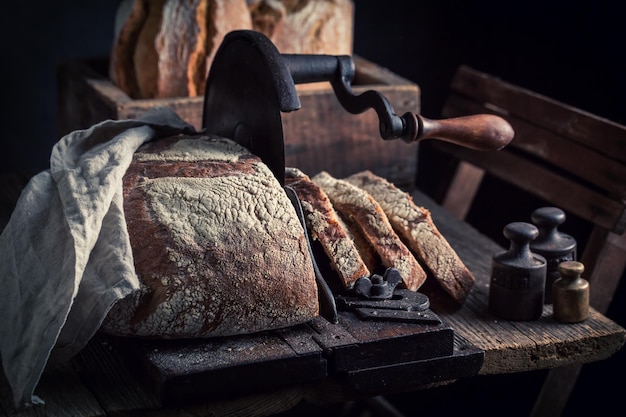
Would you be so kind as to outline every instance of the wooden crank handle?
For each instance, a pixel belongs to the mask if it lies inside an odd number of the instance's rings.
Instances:
[[[481,114],[445,119],[433,120],[411,113],[407,113],[402,117],[410,124],[415,123],[416,133],[414,138],[408,138],[409,142],[425,139],[437,139],[447,141],[462,146],[482,151],[499,150],[508,144],[513,139],[514,131],[510,124],[501,117],[489,114]]]

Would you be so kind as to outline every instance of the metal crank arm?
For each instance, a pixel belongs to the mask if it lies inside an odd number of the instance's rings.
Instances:
[[[511,141],[514,135],[514,131],[508,122],[499,116],[488,114],[482,114],[446,119],[432,120],[417,114],[408,112],[401,116],[397,115],[387,98],[377,91],[369,90],[358,95],[353,94],[351,84],[355,74],[355,66],[351,56],[310,55],[282,54],[295,84],[324,81],[329,81],[338,100],[345,110],[353,114],[359,114],[371,109],[376,110],[380,123],[379,128],[381,137],[386,140],[401,139],[407,142],[415,142],[425,139],[439,139],[477,150],[487,151],[501,149]]]

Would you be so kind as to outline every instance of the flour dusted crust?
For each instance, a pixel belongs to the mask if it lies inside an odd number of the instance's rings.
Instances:
[[[305,236],[294,209],[284,191],[267,167],[256,157],[232,141],[219,138],[182,136],[150,143],[140,148],[124,178],[124,208],[137,273],[142,284],[139,291],[120,301],[113,307],[103,324],[103,329],[110,334],[143,337],[176,338],[223,336],[280,328],[308,321],[318,315],[317,290],[313,268]]]
[[[153,39],[154,45],[158,58],[155,68],[157,69],[156,90],[154,95],[144,95],[144,97],[165,97],[188,96],[193,97],[198,95],[197,76],[204,77],[205,73],[206,38],[207,24],[207,2],[202,0],[184,1],[174,1],[170,0],[165,2],[161,9],[161,19],[157,34]]]
[[[204,94],[207,73],[215,53],[226,34],[232,30],[245,29],[252,29],[252,22],[246,0],[124,0],[119,8],[109,70],[112,81],[132,98],[148,98],[192,97]]]
[[[135,51],[143,25],[147,19],[147,0],[123,0],[120,4],[117,12],[115,26],[115,33],[109,66],[109,73],[112,81],[123,91],[131,97],[141,97],[142,95],[138,84],[134,62],[134,57]],[[151,74],[146,74],[149,79],[152,75],[156,68],[150,70]]]
[[[353,48],[353,22],[354,6],[352,0],[123,0],[119,6],[109,70],[112,81],[132,98],[156,98],[191,97],[204,94],[207,74],[217,51],[225,35],[234,30],[255,30],[263,33],[272,40],[280,52],[339,55],[351,55]]]
[[[351,55],[353,51],[353,23],[354,5],[352,0],[250,0],[250,10],[254,30],[264,33],[276,46],[283,53],[324,54],[335,55]]]
[[[309,177],[297,168],[286,168],[285,183],[294,189],[300,201],[305,216],[307,227],[312,238],[319,241],[330,261],[333,268],[337,273],[346,289],[351,289],[358,278],[368,277],[370,273],[345,225],[335,211],[329,199],[322,189],[311,181]]]
[[[410,251],[397,235],[379,204],[365,191],[343,180],[334,178],[324,170],[313,177],[312,181],[323,189],[330,199],[335,209],[341,214],[354,220],[380,257],[384,266],[397,268],[403,279],[404,285],[410,290],[415,291],[426,281],[426,273]]]
[[[364,171],[345,178],[346,181],[368,192],[380,205],[393,227],[426,267],[430,270],[441,286],[457,303],[463,304],[475,281],[474,277],[445,238],[438,230],[433,222],[429,211],[423,207],[417,206],[410,195],[399,189],[393,184],[369,171]]]

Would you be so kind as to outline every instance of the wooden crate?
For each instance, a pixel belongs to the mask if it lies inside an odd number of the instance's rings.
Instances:
[[[414,185],[417,168],[417,143],[408,144],[400,140],[385,141],[379,136],[377,116],[373,109],[359,115],[351,115],[342,108],[328,83],[318,83],[311,85],[297,85],[302,107],[299,111],[283,114],[286,165],[297,167],[309,175],[313,175],[324,169],[336,177],[343,177],[365,169],[369,169],[402,187],[410,187]],[[106,77],[108,61],[71,62],[61,65],[58,72],[59,126],[61,136],[74,130],[87,128],[103,120],[133,118],[156,106],[169,106],[189,123],[200,129],[203,110],[203,97],[160,99],[131,99]],[[409,111],[419,113],[420,105],[420,92],[417,85],[360,57],[355,57],[356,75],[353,85],[354,94],[358,94],[371,89],[378,91],[388,98],[398,115]]]

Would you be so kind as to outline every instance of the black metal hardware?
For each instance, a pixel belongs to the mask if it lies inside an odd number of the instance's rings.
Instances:
[[[429,309],[430,305],[428,297],[424,294],[403,289],[396,288],[401,281],[400,273],[394,268],[388,268],[383,275],[373,274],[369,277],[359,278],[355,283],[353,294],[348,296],[342,295],[336,296],[337,308],[341,310],[355,312],[360,318],[368,320],[382,320],[429,324],[442,324],[441,319]]]

